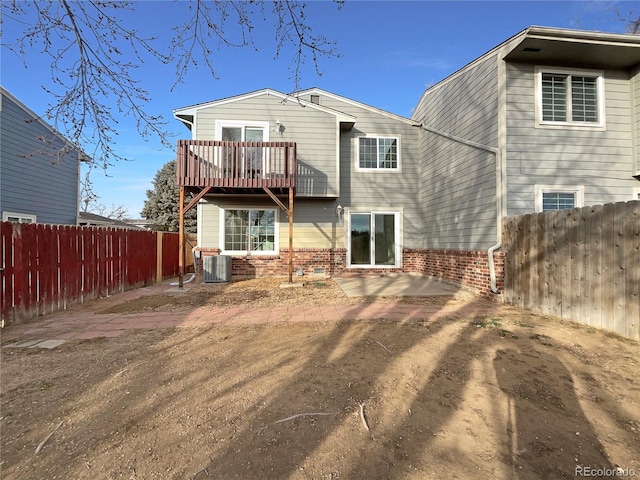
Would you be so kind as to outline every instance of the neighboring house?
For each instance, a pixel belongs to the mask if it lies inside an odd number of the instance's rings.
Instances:
[[[233,255],[232,271],[237,275],[283,274],[288,254],[287,217],[263,188],[282,196],[283,204],[290,187],[294,192],[294,265],[306,274],[374,273],[403,271],[435,275],[480,289],[484,294],[501,286],[501,224],[503,216],[635,199],[638,194],[640,167],[640,36],[531,27],[518,34],[424,92],[410,120],[317,88],[288,95],[268,89],[175,110],[173,115],[191,130],[192,140],[178,142],[178,182],[188,191],[202,195],[198,207],[198,246],[203,253]]]
[[[640,184],[637,179],[640,174],[640,36],[531,27],[508,40],[425,92],[416,107],[413,118],[423,126],[424,133],[421,140],[421,181],[431,187],[422,190],[421,203],[424,208],[426,248],[481,249],[496,242],[496,220],[504,217],[548,210],[632,200]]]
[[[104,227],[119,228],[139,230],[146,230],[146,228],[133,223],[129,220],[116,220],[96,214],[87,212],[78,212],[78,226],[89,226]]]
[[[128,219],[122,220],[126,223],[131,226],[133,226],[137,227],[141,229],[148,230],[152,229],[155,226],[152,221],[143,218],[139,218],[137,219]]]
[[[1,86],[0,89],[0,211],[3,221],[76,225],[79,203],[79,179],[80,159],[86,155]]]

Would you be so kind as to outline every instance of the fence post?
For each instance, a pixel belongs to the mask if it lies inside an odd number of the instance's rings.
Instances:
[[[161,283],[163,279],[163,232],[156,232],[157,240],[157,252],[156,275],[156,283]]]

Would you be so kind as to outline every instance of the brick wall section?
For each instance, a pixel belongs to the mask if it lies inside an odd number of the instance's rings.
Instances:
[[[341,276],[346,270],[346,249],[319,249],[307,248],[305,249],[294,249],[293,267],[295,273],[298,269],[302,269],[304,276],[314,275],[314,269],[324,268],[324,275],[333,276]],[[232,262],[232,275],[245,277],[284,276],[288,275],[288,249],[281,249],[279,255],[234,256]],[[217,255],[221,252],[216,248],[214,249],[200,249],[202,255]],[[198,265],[200,273],[202,266],[201,260]]]
[[[488,256],[486,251],[469,251],[425,249],[404,249],[403,254],[404,271],[422,274],[458,284],[475,289],[481,296],[493,299],[499,297],[490,291],[490,281]],[[504,278],[505,252],[499,251],[494,253],[494,261],[496,272],[496,284],[500,293],[504,290]]]
[[[403,254],[403,268],[392,269],[384,268],[346,268],[346,249],[309,249],[295,249],[293,262],[294,274],[301,268],[305,276],[312,276],[316,268],[324,268],[324,274],[332,277],[350,275],[377,275],[393,273],[411,273],[429,276],[475,289],[483,297],[494,298],[498,297],[490,291],[490,281],[487,251],[434,250],[428,249],[404,249]],[[288,249],[281,249],[279,255],[259,256],[234,256],[232,262],[232,275],[238,277],[288,276]],[[494,256],[498,291],[502,292],[504,285],[505,252],[496,252]],[[219,255],[219,249],[200,249],[201,255]],[[198,273],[202,268],[202,263],[200,259],[197,263]]]

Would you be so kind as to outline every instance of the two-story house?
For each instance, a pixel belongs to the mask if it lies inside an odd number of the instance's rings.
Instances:
[[[75,225],[77,221],[80,189],[80,160],[87,156],[79,149],[5,89],[0,86],[0,208],[1,220],[26,223],[42,223]]]
[[[511,38],[424,92],[410,120],[316,88],[287,95],[268,89],[175,110],[173,114],[191,130],[192,139],[179,142],[178,181],[186,190],[202,195],[198,207],[198,246],[203,253],[232,255],[235,275],[283,274],[289,250],[286,209],[293,210],[293,265],[306,274],[380,273],[402,271],[433,275],[474,287],[485,293],[499,291],[501,284],[501,228],[503,216],[638,198],[640,167],[640,36],[530,27]],[[278,194],[282,200],[280,209],[273,199]],[[286,207],[287,193],[293,197]]]
[[[418,140],[420,132],[411,120],[317,89],[299,92],[295,97],[267,89],[177,110],[173,113],[192,130],[193,140],[180,142],[178,157],[178,182],[196,192],[212,187],[198,205],[198,246],[203,253],[234,255],[234,274],[241,275],[278,273],[288,253],[287,215],[265,191],[264,186],[283,198],[286,208],[289,188],[295,189],[294,214],[294,239],[295,267],[307,273],[340,274],[346,269],[402,269],[402,245],[417,247],[420,242],[420,229]]]

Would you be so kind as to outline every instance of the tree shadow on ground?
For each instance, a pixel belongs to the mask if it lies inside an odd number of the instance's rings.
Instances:
[[[395,319],[215,326],[178,330],[170,335],[160,335],[99,372],[92,366],[93,381],[67,395],[59,391],[49,404],[51,417],[66,421],[45,454],[33,458],[29,465],[16,463],[17,456],[4,465],[5,471],[39,475],[45,472],[82,478],[242,478],[426,478],[445,475],[461,478],[566,478],[579,464],[602,468],[611,466],[599,436],[582,407],[572,371],[560,360],[559,351],[539,342],[536,335],[520,336],[501,328],[494,315],[504,307],[474,299],[452,300],[436,305],[395,304],[386,312]],[[604,398],[609,410],[603,410],[622,422],[631,416],[613,400]],[[366,305],[353,305],[350,316],[360,319],[367,311]],[[47,433],[35,429],[23,435],[40,440]],[[97,344],[107,356],[109,343]],[[359,412],[363,404],[367,430]],[[123,344],[116,351],[123,356]]]
[[[341,477],[346,478],[402,478],[408,476],[438,474],[438,467],[447,464],[454,466],[448,470],[472,479],[480,473],[508,478],[560,478],[573,474],[576,465],[583,461],[601,467],[611,466],[594,430],[581,408],[574,391],[570,373],[553,354],[540,352],[529,339],[518,344],[519,353],[509,344],[514,340],[492,330],[479,329],[473,322],[462,323],[454,320],[459,314],[467,318],[482,318],[481,308],[471,303],[438,320],[413,323],[372,321],[361,323],[343,322],[327,334],[316,337],[311,351],[292,350],[290,354],[303,356],[305,360],[288,381],[281,381],[255,403],[256,408],[248,423],[254,427],[236,433],[226,449],[217,451],[203,471],[222,477],[231,472],[245,478]],[[470,378],[484,375],[485,389],[468,391]],[[360,403],[365,405],[370,431],[366,432],[359,416]],[[281,423],[276,421],[304,413],[334,413],[329,416],[303,416]],[[471,417],[464,406],[467,402],[476,404]],[[498,459],[492,470],[487,471],[487,460]],[[566,432],[567,417],[576,428]],[[409,363],[421,357],[423,361],[416,365]],[[491,437],[486,444],[483,435]]]

